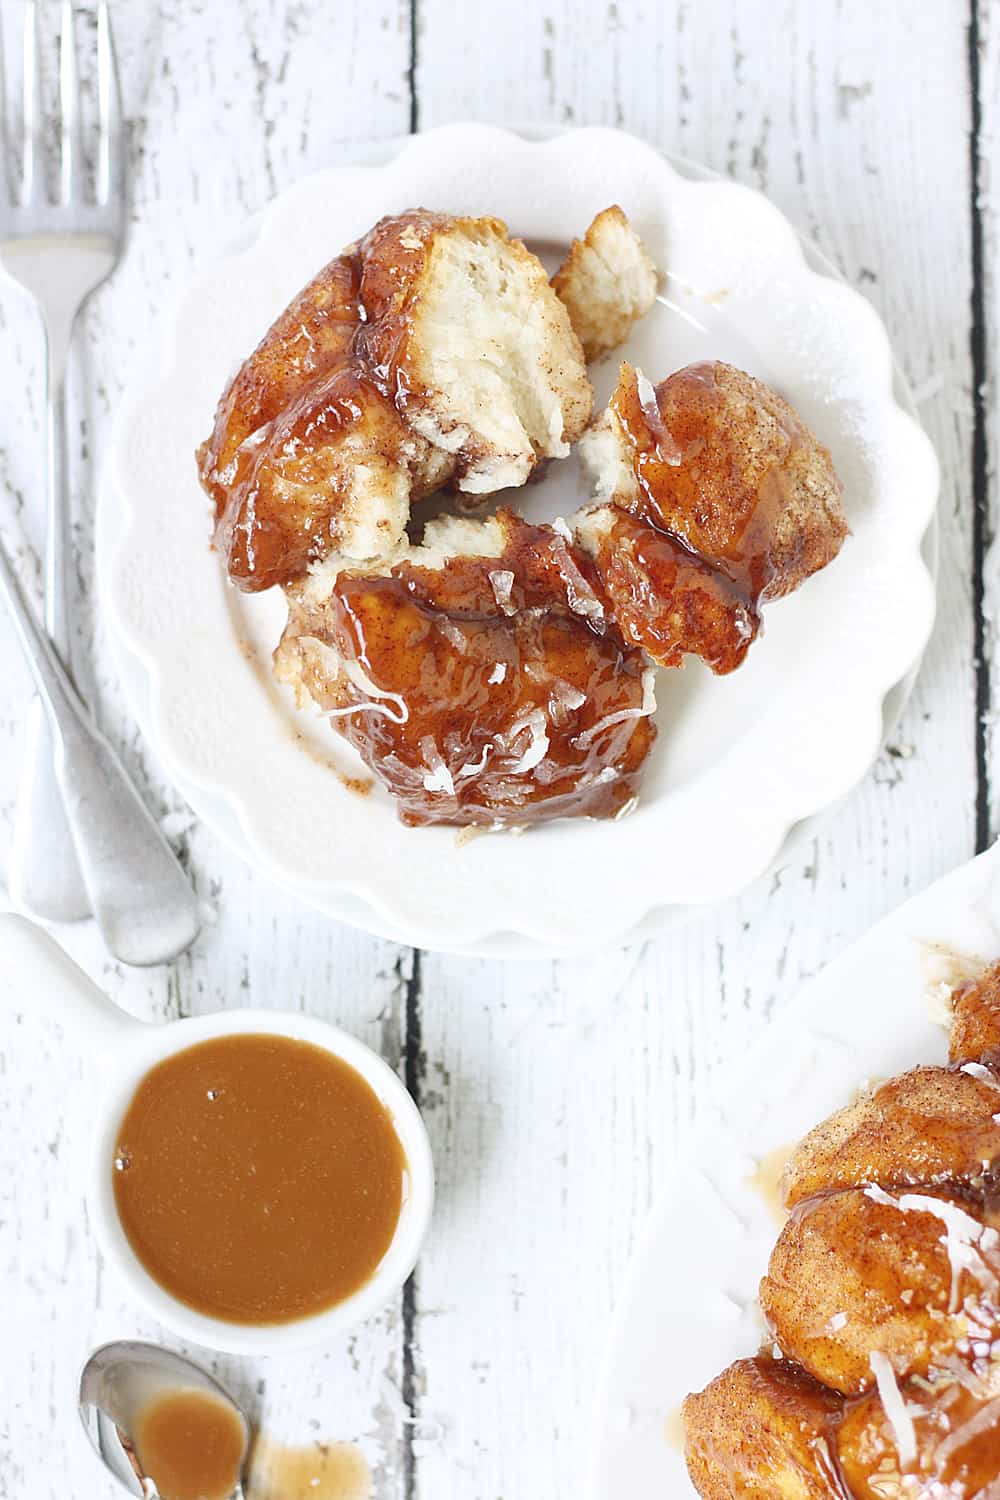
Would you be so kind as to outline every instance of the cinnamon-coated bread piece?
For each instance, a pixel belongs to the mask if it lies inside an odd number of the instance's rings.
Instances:
[[[700,1392],[687,1396],[682,1409],[686,1437],[685,1456],[692,1482],[704,1500],[835,1500],[844,1500],[833,1487],[832,1448],[837,1421],[843,1408],[842,1400],[789,1362],[761,1356],[733,1363]]]
[[[781,396],[748,373],[716,361],[688,366],[653,386],[643,374],[624,363],[609,406],[580,442],[581,456],[593,482],[597,505],[577,519],[578,538],[590,553],[627,638],[643,648],[660,665],[677,666],[688,652],[702,657],[718,674],[731,671],[740,664],[760,628],[761,605],[789,593],[835,557],[849,531],[830,455]]]
[[[555,291],[566,307],[588,362],[596,360],[623,343],[634,323],[649,312],[656,298],[658,279],[655,265],[622,209],[614,204],[597,215],[582,238],[574,240],[567,257],[551,281]]]
[[[655,738],[652,672],[640,653],[624,644],[593,587],[586,559],[553,527],[533,526],[504,510],[484,522],[449,519],[428,524],[421,547],[403,546],[378,564],[355,565],[332,559],[289,594],[290,620],[275,657],[277,676],[319,707],[394,795],[403,821],[511,827],[567,815],[617,816],[634,804],[642,764]]]
[[[579,340],[539,261],[494,218],[462,218],[416,210],[385,219],[323,270],[282,314],[223,394],[212,435],[198,450],[199,474],[216,508],[216,540],[235,584],[251,591],[291,582],[331,552],[358,559],[387,554],[403,540],[412,502],[448,483],[477,497],[526,482],[540,461],[565,455],[590,420],[592,395]]]
[[[957,1066],[921,1066],[880,1083],[815,1127],[794,1149],[783,1171],[782,1188],[784,1205],[790,1209],[815,1194],[836,1189],[874,1184],[886,1189],[960,1181],[979,1189],[994,1178],[1000,1159],[1000,1081],[988,1073],[984,1078]]]
[[[981,1200],[936,1186],[887,1192],[875,1186],[820,1194],[802,1203],[789,1219],[775,1246],[760,1291],[761,1308],[781,1350],[824,1384],[848,1396],[867,1391],[878,1378],[872,1355],[886,1356],[898,1376],[924,1375],[961,1351],[968,1340],[971,1317],[983,1326],[985,1338],[1000,1338],[1000,1217]]]

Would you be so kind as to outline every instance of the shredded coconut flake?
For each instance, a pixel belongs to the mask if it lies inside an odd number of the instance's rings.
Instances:
[[[581,707],[586,701],[586,694],[562,678],[555,678],[552,682],[550,692],[550,707],[564,715]]]
[[[487,743],[483,748],[480,758],[477,762],[469,762],[462,766],[457,773],[457,779],[461,780],[480,773],[484,769],[492,747]]]
[[[514,582],[514,572],[507,570],[492,570],[488,576],[498,606],[505,615],[513,615],[516,611],[511,602],[511,595]]]
[[[920,944],[920,958],[925,988],[925,999],[930,1020],[946,1029],[950,1028],[953,1018],[952,996],[955,989],[961,985],[976,980],[981,974],[986,962],[981,958],[956,951],[940,944],[928,945]]]
[[[997,1286],[997,1277],[984,1261],[985,1255],[995,1252],[1000,1243],[1000,1234],[991,1227],[983,1225],[955,1204],[922,1194],[905,1193],[895,1198],[873,1184],[865,1188],[866,1195],[873,1201],[895,1207],[904,1212],[912,1211],[930,1214],[939,1219],[946,1229],[943,1239],[951,1267],[952,1279],[949,1312],[954,1314],[960,1306],[959,1294],[962,1272],[968,1272],[982,1285]]]
[[[488,684],[495,685],[503,683],[507,674],[507,665],[504,663],[497,663],[494,667],[488,679]]]
[[[967,1062],[962,1065],[960,1071],[1000,1091],[1000,1081],[992,1071],[982,1064],[975,1062]]]
[[[406,724],[409,717],[409,710],[402,696],[379,688],[372,681],[358,662],[343,658],[325,642],[316,637],[303,636],[300,641],[318,653],[331,677],[342,675],[358,690],[374,701],[354,704],[325,711],[330,720],[365,712],[382,714],[398,725]]]
[[[987,1403],[968,1420],[960,1425],[939,1443],[935,1452],[935,1457],[938,1464],[942,1468],[952,1453],[965,1447],[982,1434],[990,1431],[1000,1423],[1000,1396]],[[988,1496],[990,1487],[986,1490],[979,1492],[982,1496]]]
[[[655,389],[649,379],[642,371],[637,369],[636,374],[637,391],[642,408],[645,412],[658,411],[658,406]]]
[[[535,768],[544,759],[549,747],[549,739],[546,732],[547,722],[544,712],[537,708],[530,711],[527,715],[516,720],[505,737],[509,743],[518,738],[524,730],[530,731],[530,743],[516,762],[508,768],[508,774],[515,775],[523,774]]]
[[[454,795],[455,788],[452,776],[438,750],[433,737],[425,736],[421,741],[420,747],[423,760],[429,768],[424,774],[422,780],[425,790],[432,792],[443,792],[449,795]]]
[[[932,1023],[948,1029],[952,1026],[953,1012],[951,1000],[953,991],[951,986],[943,980],[933,984],[928,984],[925,991],[925,999],[928,1016]]]
[[[594,628],[603,631],[605,616],[604,606],[588,580],[578,567],[573,552],[569,546],[563,545],[558,548],[558,556],[560,571],[566,586],[567,600],[570,608],[573,612],[590,621]]]
[[[651,424],[658,436],[658,458],[671,466],[680,466],[683,456],[680,450],[670,439],[665,429],[659,407],[655,388],[642,371],[637,369],[636,374],[637,392],[642,410],[647,422]]]
[[[460,654],[466,654],[468,647],[468,642],[465,635],[455,622],[442,615],[436,622],[439,631]]]
[[[619,723],[652,715],[656,709],[655,686],[655,672],[650,668],[646,668],[643,673],[642,682],[643,696],[641,705],[637,708],[626,709],[604,717],[572,739],[571,743],[578,749],[586,749],[599,734]]]
[[[916,1435],[913,1421],[897,1382],[895,1372],[887,1356],[883,1352],[875,1351],[870,1354],[870,1366],[875,1377],[879,1395],[888,1420],[893,1430],[901,1468],[910,1467],[916,1460],[917,1454]]]

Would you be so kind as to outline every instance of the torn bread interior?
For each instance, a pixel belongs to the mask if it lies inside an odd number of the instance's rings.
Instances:
[[[621,207],[613,205],[597,215],[582,238],[574,240],[569,253],[552,280],[554,290],[565,305],[588,362],[598,360],[624,342],[634,323],[652,310],[659,283],[655,264]]]
[[[231,382],[220,402],[213,433],[198,452],[200,477],[216,508],[216,540],[234,583],[250,591],[293,582],[313,563],[334,552],[358,559],[385,555],[403,539],[412,501],[447,484],[479,497],[525,483],[541,460],[565,456],[591,417],[592,395],[581,348],[565,307],[552,289],[540,261],[495,218],[460,218],[416,209],[384,220],[318,274],[277,321]]]
[[[581,441],[580,451],[599,502],[575,520],[577,535],[590,553],[624,635],[661,666],[679,666],[687,653],[699,656],[718,674],[736,669],[760,630],[762,604],[787,594],[835,558],[848,532],[839,483],[828,453],[784,399],[758,379],[731,366],[718,362],[686,366],[654,386],[641,372],[624,363],[610,405]]]

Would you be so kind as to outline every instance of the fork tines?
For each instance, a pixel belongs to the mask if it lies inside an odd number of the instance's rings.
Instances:
[[[23,211],[58,206],[119,207],[124,197],[124,127],[108,0],[96,0],[96,59],[92,74],[96,85],[96,148],[92,187],[84,156],[80,80],[76,41],[77,10],[72,0],[60,0],[57,109],[48,119],[42,104],[38,0],[24,0],[21,46],[22,70],[19,127],[12,129],[4,97],[4,47],[0,35],[0,113],[3,129],[3,166],[10,209]],[[57,145],[58,165],[51,195],[47,189],[45,165],[46,144],[50,139]],[[12,171],[13,161],[19,161],[19,172]]]

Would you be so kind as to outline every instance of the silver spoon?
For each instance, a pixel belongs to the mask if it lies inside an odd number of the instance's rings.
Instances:
[[[197,1365],[175,1353],[152,1344],[135,1341],[119,1341],[102,1346],[91,1355],[84,1367],[80,1378],[79,1414],[91,1443],[109,1471],[130,1494],[151,1500],[159,1494],[154,1481],[144,1473],[133,1439],[138,1415],[156,1396],[180,1389],[204,1391],[226,1403],[242,1422],[245,1438],[240,1477],[228,1500],[244,1500],[244,1478],[250,1443],[250,1425],[244,1412],[221,1385]]]
[[[111,952],[125,963],[143,966],[167,962],[189,947],[199,932],[200,920],[197,899],[179,863],[107,741],[99,733],[56,651],[34,617],[4,546],[0,542],[0,598],[8,607],[49,723],[55,754],[55,771],[83,880],[95,919]]]

